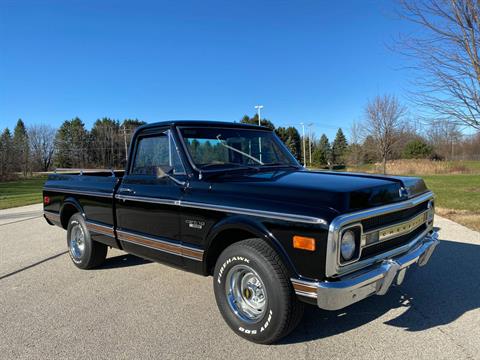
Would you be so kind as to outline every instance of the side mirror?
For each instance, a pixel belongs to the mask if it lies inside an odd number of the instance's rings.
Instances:
[[[163,167],[157,167],[157,173],[156,175],[158,179],[167,178],[167,177],[169,178],[172,176],[169,174],[173,173],[173,167],[169,166],[165,166]]]
[[[181,181],[172,176],[174,168],[170,166],[164,166],[162,167],[157,167],[157,179],[162,179],[167,178],[171,180],[177,184],[181,186],[186,186],[187,184],[185,181]]]

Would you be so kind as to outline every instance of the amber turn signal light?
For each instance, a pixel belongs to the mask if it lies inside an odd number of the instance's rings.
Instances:
[[[316,246],[314,238],[306,237],[295,235],[293,238],[293,247],[297,249],[300,249],[310,251],[315,251]]]

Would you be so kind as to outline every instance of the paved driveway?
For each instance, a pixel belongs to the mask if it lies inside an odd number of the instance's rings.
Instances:
[[[374,297],[341,311],[329,312],[309,307],[299,328],[280,344],[268,346],[256,345],[239,338],[231,332],[217,311],[212,291],[211,278],[206,278],[147,261],[116,251],[110,251],[106,264],[98,270],[82,271],[75,268],[66,253],[65,231],[47,225],[41,216],[41,206],[35,205],[0,212],[0,359],[27,358],[86,358],[168,359],[172,358],[265,359],[401,359],[480,359],[480,235],[446,219],[437,218],[436,225],[440,228],[441,242],[427,267],[409,272],[403,286],[392,289],[385,297]]]

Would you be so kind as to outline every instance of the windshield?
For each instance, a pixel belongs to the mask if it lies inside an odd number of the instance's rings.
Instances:
[[[191,158],[198,169],[207,170],[241,167],[284,166],[293,166],[298,167],[299,165],[293,157],[274,134],[273,132],[261,130],[244,129],[234,128],[180,128],[180,132],[186,145]]]

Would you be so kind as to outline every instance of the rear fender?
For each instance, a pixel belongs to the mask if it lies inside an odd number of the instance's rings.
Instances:
[[[81,213],[84,218],[85,214],[83,209],[81,205],[78,201],[78,200],[72,197],[67,197],[63,202],[60,211],[60,217],[63,228],[65,228],[66,229],[68,225],[68,221],[72,214],[77,212]],[[73,207],[77,211],[72,211]]]

